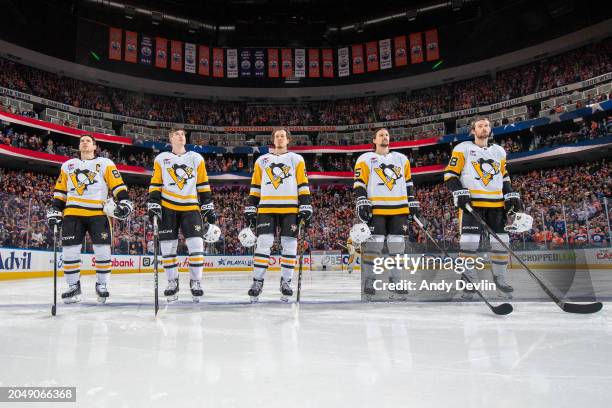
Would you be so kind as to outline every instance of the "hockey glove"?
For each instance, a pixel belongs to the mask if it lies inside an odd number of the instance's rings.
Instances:
[[[244,214],[247,225],[250,228],[254,228],[256,223],[257,213],[257,207],[253,206],[246,206],[244,209]]]
[[[160,204],[158,203],[149,202],[148,204],[147,202],[147,213],[150,221],[153,222],[154,217],[156,217],[160,222],[162,218],[162,208]]]
[[[116,208],[114,212],[115,217],[119,219],[124,220],[128,218],[129,216],[133,211],[133,203],[129,200],[124,199],[124,200],[119,201]]]
[[[311,223],[313,214],[313,210],[312,205],[301,205],[299,206],[298,215],[298,224],[303,221],[304,223],[304,227],[309,227]]]
[[[47,214],[46,215],[49,227],[52,229],[56,226],[60,229],[63,219],[63,212],[56,207],[52,207],[47,210]]]
[[[372,219],[372,204],[366,197],[362,197],[357,200],[356,205],[356,210],[358,217],[362,222],[367,223]]]
[[[421,213],[420,206],[420,202],[413,197],[409,197],[408,205],[409,211],[409,215],[414,216],[420,218]]]
[[[214,209],[214,205],[211,201],[210,203],[201,205],[200,208],[201,215],[204,222],[210,224],[215,224],[217,219],[217,215]]]
[[[466,208],[467,205],[471,205],[471,199],[470,195],[469,190],[465,189],[461,189],[453,191],[453,200],[455,207],[463,209],[467,209]]]
[[[522,203],[520,199],[520,194],[517,192],[512,192],[504,194],[504,205],[506,212],[510,212],[511,211],[517,212],[522,210]]]

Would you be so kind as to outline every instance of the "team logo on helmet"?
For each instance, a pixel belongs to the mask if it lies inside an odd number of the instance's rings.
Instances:
[[[265,171],[271,181],[266,184],[272,184],[276,190],[282,184],[283,180],[291,176],[290,172],[291,168],[283,163],[273,163],[265,169]]]
[[[96,171],[91,171],[87,169],[77,169],[73,172],[69,174],[69,176],[75,188],[74,189],[79,195],[83,195],[83,193],[87,190],[88,186],[98,183],[95,179],[98,173],[100,165],[98,164],[96,167]]]
[[[168,172],[174,181],[174,183],[178,188],[182,190],[188,180],[194,178],[194,169],[189,167],[184,164],[179,165],[175,164],[171,167],[167,168]]]
[[[472,164],[478,175],[476,179],[480,180],[486,186],[490,183],[494,176],[500,173],[500,164],[496,162],[492,159],[485,159],[481,158],[476,161],[472,161]]]
[[[383,182],[378,185],[384,185],[390,190],[392,190],[396,183],[402,176],[400,167],[395,166],[392,164],[387,164],[381,163],[379,167],[374,168],[375,172]]]

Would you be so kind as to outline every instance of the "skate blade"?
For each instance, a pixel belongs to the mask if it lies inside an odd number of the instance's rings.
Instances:
[[[192,296],[192,299],[193,303],[199,303],[200,301],[201,296]]]
[[[79,295],[68,298],[64,298],[63,300],[65,304],[71,304],[81,302],[81,300],[82,300],[80,295]]]
[[[174,295],[170,296],[166,296],[166,299],[167,303],[171,303],[178,300],[178,296],[177,295]]]
[[[101,304],[105,304],[108,298],[109,297],[102,297],[98,296],[97,301]]]
[[[257,303],[259,299],[257,298],[259,297],[251,296],[250,299],[251,303]]]
[[[288,302],[289,300],[289,296],[286,296],[284,295],[280,297],[280,300],[283,302]]]

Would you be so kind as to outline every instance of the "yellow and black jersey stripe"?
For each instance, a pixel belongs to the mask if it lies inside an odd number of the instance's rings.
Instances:
[[[258,206],[258,213],[280,214],[297,213],[299,205],[306,205],[311,203],[310,189],[303,158],[299,155],[291,152],[278,155],[269,153],[258,158],[255,163],[250,188],[248,205]]]

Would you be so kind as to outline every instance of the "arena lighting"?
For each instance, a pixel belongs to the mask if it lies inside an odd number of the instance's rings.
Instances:
[[[362,29],[361,23],[365,29],[368,26],[376,25],[397,20],[408,19],[408,21],[414,21],[418,15],[422,15],[426,13],[430,13],[435,11],[449,8],[455,11],[459,10],[465,4],[476,1],[477,0],[452,0],[444,2],[432,4],[398,13],[383,16],[362,22],[352,23],[348,23],[340,28],[341,31],[356,30],[354,31],[361,32],[357,30]]]
[[[144,8],[136,7],[120,2],[104,0],[84,0],[87,2],[102,7],[114,9],[124,12],[127,19],[133,19],[136,15],[140,15],[152,18],[152,24],[158,25],[165,20],[165,21],[189,27],[190,21],[197,25],[196,30],[201,29],[210,31],[214,31],[216,27],[215,25],[196,20],[191,20],[178,16]]]

